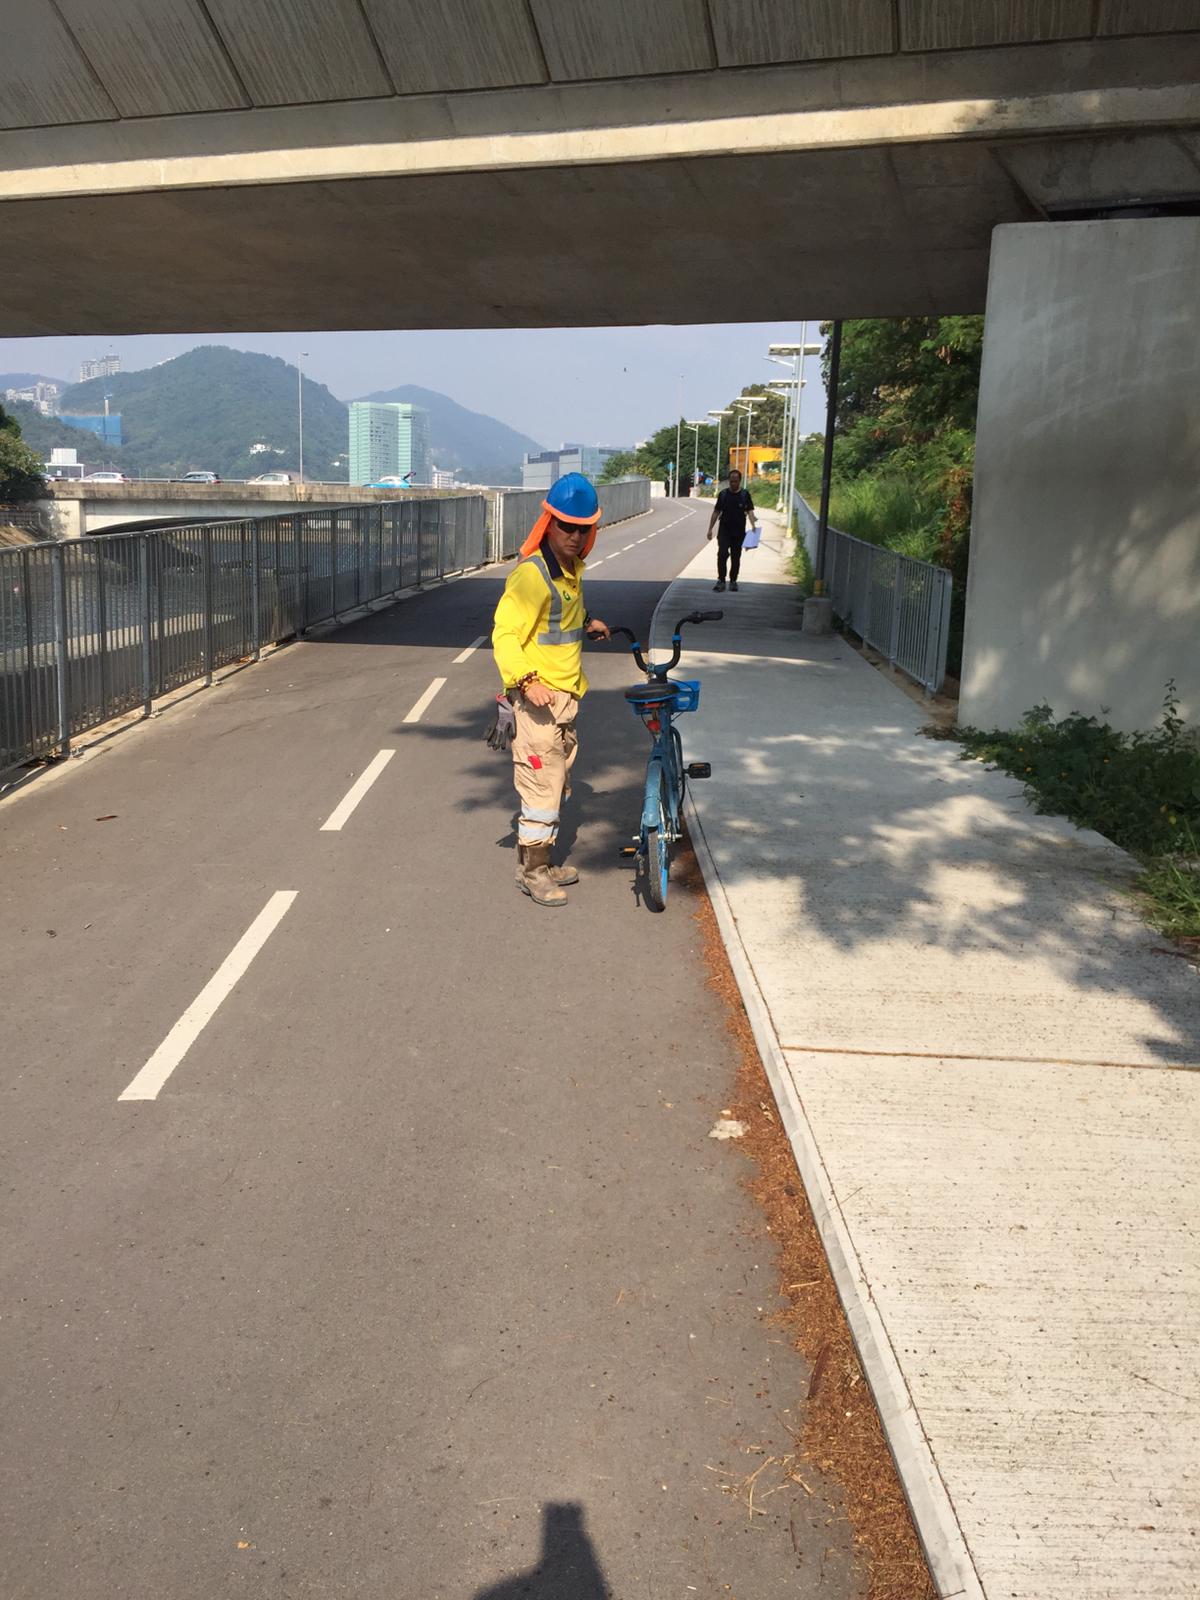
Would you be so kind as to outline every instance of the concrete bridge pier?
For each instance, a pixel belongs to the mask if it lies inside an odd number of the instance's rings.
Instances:
[[[978,420],[976,473],[961,705],[961,720],[977,726],[1015,726],[1030,707],[1047,702],[1059,716],[1078,710],[1130,731],[1157,723],[1167,680],[1175,680],[1186,719],[1200,723],[1200,286],[1200,217],[1160,217],[1005,225],[993,234]]]

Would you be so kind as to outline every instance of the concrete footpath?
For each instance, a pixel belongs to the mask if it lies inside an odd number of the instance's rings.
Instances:
[[[1030,812],[1013,778],[958,759],[958,746],[921,737],[924,709],[839,638],[805,639],[782,527],[770,521],[761,548],[745,557],[740,593],[714,596],[711,545],[669,589],[656,618],[660,646],[676,616],[700,605],[726,611],[680,668],[703,679],[701,711],[683,724],[688,756],[713,760],[713,779],[693,786],[692,831],[740,984],[941,1593],[994,1600],[1164,1600],[1200,1592],[1200,1247],[1200,971],[1166,951],[1129,900],[1134,864],[1100,836]]]

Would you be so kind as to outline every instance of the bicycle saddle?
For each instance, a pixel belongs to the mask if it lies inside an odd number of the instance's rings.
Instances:
[[[636,685],[625,690],[625,699],[636,705],[646,705],[663,703],[676,697],[679,692],[678,685],[670,680],[656,680]]]

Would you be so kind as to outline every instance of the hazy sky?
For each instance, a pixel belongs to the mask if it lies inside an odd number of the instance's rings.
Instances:
[[[692,418],[726,404],[745,384],[785,374],[765,359],[768,342],[800,342],[803,325],[742,323],[711,326],[414,332],[312,332],[305,334],[210,334],[100,338],[58,337],[0,340],[0,372],[30,371],[76,381],[81,360],[115,351],[127,370],[151,365],[205,342],[274,354],[294,363],[305,350],[304,370],[344,400],[409,382],[440,391],[470,408],[490,414],[551,447],[567,441],[629,445],[678,416],[681,374],[683,415]],[[823,428],[824,399],[818,359],[809,358],[802,421],[805,432]],[[816,323],[809,323],[809,340],[816,338]]]

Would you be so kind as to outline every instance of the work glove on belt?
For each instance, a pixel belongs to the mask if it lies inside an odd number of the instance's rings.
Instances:
[[[491,749],[501,752],[506,751],[512,743],[515,736],[516,726],[515,711],[507,696],[500,694],[496,696],[495,715],[485,734],[485,741]]]

